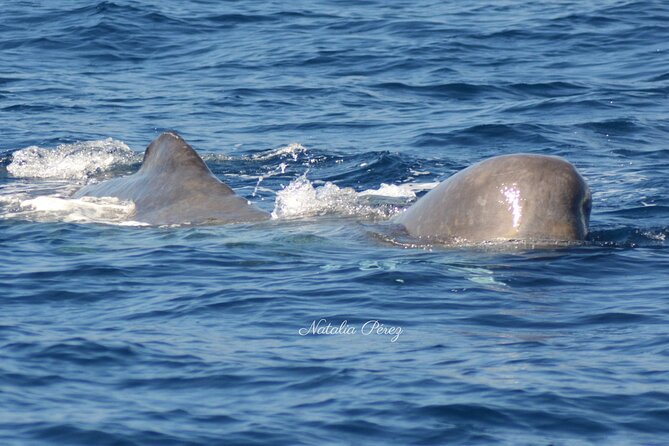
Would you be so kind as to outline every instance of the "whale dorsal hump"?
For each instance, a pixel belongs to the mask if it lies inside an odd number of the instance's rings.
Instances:
[[[210,222],[225,223],[248,222],[268,219],[270,215],[251,205],[243,198],[236,195],[232,189],[217,178],[209,169],[202,159],[188,143],[176,133],[169,131],[161,134],[149,144],[145,152],[142,164],[138,172],[129,176],[114,178],[101,183],[88,185],[79,190],[73,197],[77,198],[85,196],[110,197],[133,201],[135,209],[132,219],[153,225],[182,224],[186,223],[195,224]]]
[[[163,133],[153,140],[147,148],[145,152],[140,172],[145,173],[158,174],[173,171],[178,171],[182,172],[187,171],[195,172],[199,171],[204,174],[213,175],[202,159],[192,147],[180,136],[176,132],[169,131]]]

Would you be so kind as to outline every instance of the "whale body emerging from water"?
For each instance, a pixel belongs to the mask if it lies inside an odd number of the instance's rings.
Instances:
[[[124,200],[132,200],[135,205],[135,213],[131,216],[134,220],[154,225],[252,222],[269,219],[270,215],[248,203],[248,201],[236,195],[233,190],[214,176],[202,159],[186,141],[174,132],[164,132],[151,142],[146,150],[141,167],[135,174],[85,186],[74,194],[74,198],[89,196],[98,197],[114,197]]]
[[[587,236],[591,204],[591,193],[585,181],[572,164],[559,157],[529,154],[515,154],[494,157],[479,162],[455,174],[442,182],[393,220],[404,227],[410,235],[432,242],[443,243],[470,243],[508,241],[581,241]]]
[[[592,196],[585,181],[572,165],[559,157],[527,154],[516,154],[489,158],[460,171],[441,183],[392,220],[402,225],[410,235],[430,242],[450,244],[461,242],[494,242],[515,240],[536,241],[582,241],[587,235]],[[74,198],[89,196],[110,197],[133,201],[135,205],[134,220],[154,225],[240,223],[267,220],[270,215],[252,205],[213,175],[202,159],[187,142],[174,132],[164,132],[147,147],[141,167],[135,174],[85,186],[74,194]]]

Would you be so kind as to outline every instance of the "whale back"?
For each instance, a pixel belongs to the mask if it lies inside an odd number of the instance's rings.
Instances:
[[[174,132],[165,132],[150,143],[145,152],[141,167],[135,174],[84,187],[75,194],[75,198],[86,196],[110,196],[125,200],[132,200],[135,205],[134,220],[156,225],[215,222],[220,223],[231,223],[263,220],[269,218],[268,214],[252,206],[244,199],[236,195],[232,189],[215,177],[195,150],[182,138]]]
[[[165,132],[151,142],[145,151],[141,167],[139,172],[146,174],[159,174],[169,172],[177,172],[181,175],[188,173],[204,175],[211,175],[211,172],[202,159],[192,147],[182,138],[177,134],[173,132]]]
[[[457,173],[444,181],[395,218],[395,222],[403,225],[411,235],[441,242],[477,242],[506,240],[567,241],[582,240],[587,236],[591,202],[590,190],[582,177],[570,163],[558,157],[527,154],[518,154],[494,157],[475,164]]]

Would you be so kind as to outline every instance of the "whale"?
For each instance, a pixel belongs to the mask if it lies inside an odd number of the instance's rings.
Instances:
[[[169,131],[161,134],[150,143],[146,149],[140,169],[132,175],[115,178],[95,184],[86,185],[75,193],[72,198],[93,197],[113,197],[123,200],[131,200],[134,204],[134,213],[128,217],[133,220],[151,225],[214,224],[255,222],[269,219],[271,215],[252,205],[245,199],[235,194],[233,190],[214,175],[194,149],[177,132]]]
[[[581,241],[587,238],[592,199],[588,185],[573,165],[560,157],[534,154],[513,154],[488,158],[462,170],[443,181],[405,210],[391,219],[392,223],[399,225],[412,237],[432,243],[448,244],[510,241],[553,242]],[[73,198],[94,197],[113,197],[135,203],[130,219],[151,225],[251,223],[270,219],[270,214],[252,205],[215,176],[194,149],[177,132],[169,131],[161,134],[148,145],[140,168],[136,173],[85,186],[73,194]]]
[[[448,244],[520,241],[535,242],[572,242],[583,241],[587,238],[592,199],[590,190],[584,179],[571,163],[555,155],[517,154],[496,156],[476,163],[456,173],[440,183],[405,210],[392,218],[392,222],[402,226],[409,235],[427,242]]]

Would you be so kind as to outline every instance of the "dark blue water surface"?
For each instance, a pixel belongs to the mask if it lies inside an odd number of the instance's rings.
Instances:
[[[669,433],[669,5],[663,0],[526,2],[522,1],[220,1],[3,1],[0,20],[0,439],[2,445],[455,444],[564,445],[579,444],[666,444]],[[420,183],[433,183],[484,157],[515,152],[562,155],[578,167],[593,191],[592,233],[587,245],[553,249],[419,247],[399,242],[383,231],[383,221],[411,201],[410,193],[371,199],[363,193],[389,184],[420,192]],[[165,129],[176,129],[203,155],[215,174],[261,208],[277,212],[280,197],[291,212],[257,225],[157,228],[121,225],[108,215],[79,214],[118,211],[74,204],[66,196],[85,181],[134,172],[149,141]],[[328,335],[300,334],[322,319],[346,332]],[[363,331],[364,323],[375,320],[401,335]]]

